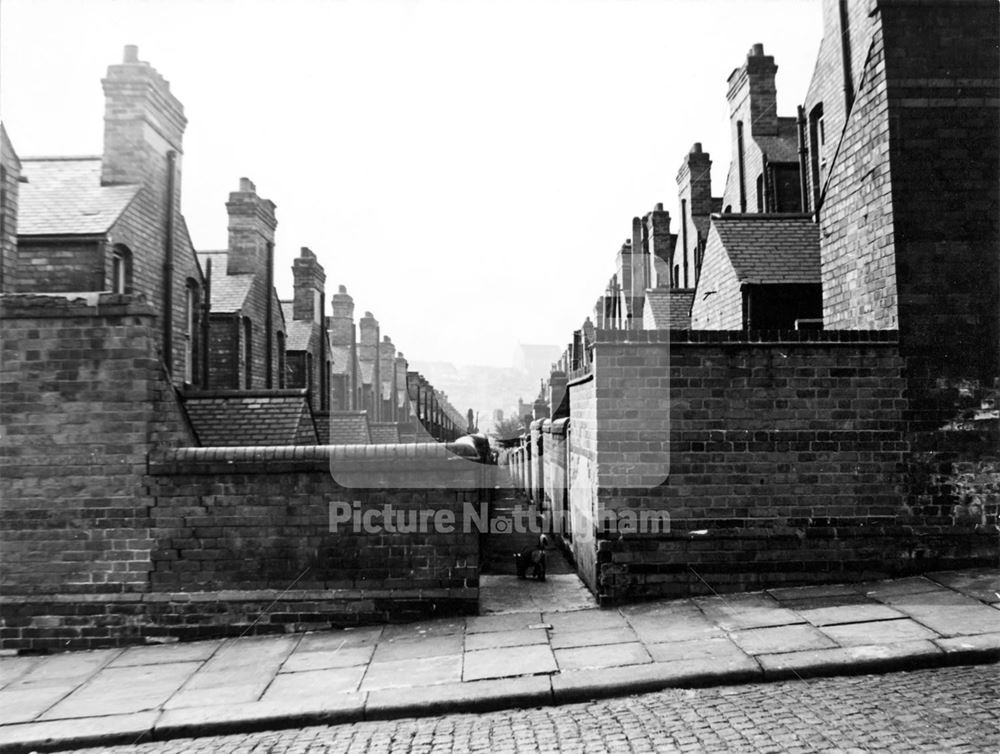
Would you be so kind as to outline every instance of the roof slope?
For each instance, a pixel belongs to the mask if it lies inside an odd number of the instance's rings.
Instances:
[[[89,235],[105,233],[118,219],[140,190],[140,185],[101,186],[101,157],[84,157],[80,158],[26,158],[22,160],[22,173],[28,180],[19,187],[18,234],[23,236],[40,235]]]
[[[344,444],[370,444],[371,439],[366,411],[331,411],[330,416],[330,429],[329,444],[333,445]]]
[[[314,323],[310,321],[296,320],[290,320],[287,325],[287,330],[286,351],[309,351],[314,329]]]
[[[220,251],[198,251],[197,255],[203,270],[207,269],[205,263],[209,258],[212,262],[211,283],[211,308],[213,312],[224,313],[233,313],[241,310],[251,289],[255,276],[251,273],[227,275],[228,259],[228,253],[225,249]]]
[[[644,329],[687,330],[691,329],[691,309],[695,293],[694,289],[671,289],[659,288],[646,291],[646,306],[644,312]]]
[[[753,284],[820,283],[820,258],[818,225],[806,215],[724,214],[712,217],[712,227],[718,235],[740,282]]]
[[[309,405],[304,391],[284,391],[211,392],[202,394],[189,394],[183,397],[183,406],[202,446],[217,447],[281,446],[301,444],[314,444],[318,442]]]

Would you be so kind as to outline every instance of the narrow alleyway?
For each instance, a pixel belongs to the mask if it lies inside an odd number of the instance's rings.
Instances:
[[[481,549],[480,614],[527,612],[547,612],[576,610],[596,607],[596,600],[577,575],[560,542],[551,540],[547,552],[546,580],[542,582],[531,579],[519,580],[516,575],[514,554],[523,552],[536,544],[542,531],[541,525],[534,526],[541,518],[536,506],[530,502],[524,494],[515,490],[508,480],[502,478],[497,498],[491,505],[491,516],[489,533],[483,535]],[[527,531],[515,531],[517,521],[527,521],[534,525]],[[506,469],[499,469],[500,477],[506,477]]]

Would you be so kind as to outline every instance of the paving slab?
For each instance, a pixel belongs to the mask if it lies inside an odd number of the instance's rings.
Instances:
[[[988,633],[1000,630],[1000,612],[972,598],[950,591],[900,595],[885,598],[890,606],[944,636],[955,636]]]
[[[555,649],[554,653],[560,672],[574,671],[587,669],[637,665],[649,663],[653,660],[642,644],[638,642],[629,643],[594,646],[585,646],[562,649]]]
[[[994,603],[1000,600],[1000,572],[996,569],[973,569],[966,571],[947,571],[928,574],[928,579],[968,596],[986,603]]]
[[[727,637],[719,637],[699,640],[645,645],[654,662],[701,661],[715,661],[721,663],[729,661],[741,661],[749,659],[746,653],[742,650]]]
[[[223,643],[223,639],[185,643],[178,643],[154,646],[133,647],[126,649],[117,657],[108,663],[108,667],[119,667],[199,661],[206,661],[216,652]]]
[[[821,630],[841,646],[861,646],[871,644],[874,637],[878,637],[879,642],[886,644],[919,640],[928,640],[940,638],[936,633],[908,618],[894,620],[824,626]]]
[[[543,622],[551,625],[554,632],[628,628],[628,624],[624,617],[616,610],[591,609],[568,612],[553,612],[543,613]]]
[[[279,672],[285,673],[357,666],[366,664],[370,661],[375,650],[375,645],[369,645],[336,649],[307,651],[303,652],[296,650],[286,659]]]
[[[975,657],[981,660],[995,662],[1000,661],[1000,632],[984,634],[938,639],[934,643],[944,651],[946,655],[953,656]]]
[[[310,696],[324,697],[331,694],[337,694],[357,691],[367,668],[362,666],[312,670],[281,674],[274,678],[260,700],[266,702]]]
[[[753,594],[698,598],[695,601],[708,619],[727,631],[804,623],[806,620],[793,611],[783,608],[777,600],[765,593],[753,593]]]
[[[45,712],[40,718],[45,720],[88,717],[106,715],[110,710],[121,715],[160,708],[201,666],[201,662],[180,662],[167,664],[128,666],[116,668],[108,667],[102,670],[64,699]]]
[[[149,733],[160,714],[157,710],[137,713],[75,719],[38,722],[0,727],[0,748],[16,746],[20,750],[30,751],[35,748],[48,748],[56,741],[61,748],[75,748],[100,742],[103,746],[119,743],[132,743]]]
[[[298,636],[262,636],[258,637],[248,637],[229,640],[219,647],[203,667],[203,672],[214,672],[242,668],[252,668],[259,672],[272,668],[276,670],[302,639]]]
[[[372,663],[377,663],[419,658],[436,657],[462,654],[464,638],[462,634],[448,634],[432,636],[405,638],[397,638],[396,640],[379,642],[375,649],[372,659]]]
[[[9,684],[18,680],[40,662],[44,658],[29,656],[13,656],[9,657],[0,657],[0,689]]]
[[[122,649],[108,649],[104,650],[89,650],[45,656],[12,684],[19,687],[30,684],[34,685],[50,682],[61,684],[74,680],[81,682],[95,673],[122,653]]]
[[[795,625],[750,629],[730,633],[732,641],[749,654],[754,655],[806,650],[824,649],[836,646],[833,640],[812,625]]]
[[[707,617],[696,605],[692,604],[676,611],[670,611],[635,613],[626,613],[627,618],[633,629],[640,639],[647,644],[677,641],[681,642],[706,639],[725,635],[725,631]]]
[[[893,644],[853,646],[756,656],[766,679],[777,680],[836,674],[866,673],[880,671],[906,670],[936,664],[944,659],[944,652],[930,641],[921,640]]]
[[[404,687],[415,687],[461,681],[462,677],[462,654],[426,658],[417,658],[370,664],[362,682],[361,691],[369,691],[377,689]]]
[[[462,680],[470,681],[528,675],[554,673],[558,669],[551,648],[545,644],[535,646],[489,649],[465,653]]]
[[[333,631],[313,632],[303,635],[301,640],[295,648],[296,653],[316,651],[325,651],[375,645],[380,639],[383,632],[383,626],[350,629]]]
[[[163,705],[165,709],[248,702],[257,701],[270,683],[278,668],[267,668],[256,672],[250,665],[218,671],[206,671],[204,668],[197,672]]]
[[[825,598],[843,596],[850,597],[857,594],[856,586],[849,584],[835,584],[831,585],[815,585],[795,587],[782,587],[765,590],[765,592],[781,602],[790,600],[795,601],[807,599]]]
[[[540,629],[526,629],[474,634],[465,636],[465,647],[466,651],[496,648],[523,646],[538,644],[547,644],[549,640],[547,630],[539,628]]]
[[[553,649],[562,649],[576,647],[582,647],[619,644],[637,642],[639,638],[630,626],[621,627],[578,631],[572,630],[555,631],[551,633],[550,643]]]
[[[548,576],[545,582],[518,579],[514,576],[500,575],[480,575],[480,597],[479,604],[481,614],[554,611],[572,611],[597,607],[597,601],[576,574],[557,574]]]
[[[391,641],[402,638],[408,640],[422,638],[463,634],[465,630],[465,619],[460,617],[455,619],[443,619],[404,624],[387,625],[384,629],[380,641]]]
[[[908,594],[942,591],[941,585],[922,576],[899,579],[857,583],[855,587],[859,593],[865,594],[880,599],[887,597]]]
[[[512,630],[526,629],[533,625],[537,625],[542,622],[541,613],[536,611],[528,611],[524,612],[474,616],[466,618],[466,635]]]
[[[561,673],[552,677],[553,696],[556,703],[560,704],[620,695],[627,689],[627,693],[636,694],[659,690],[670,687],[691,687],[740,683],[762,679],[761,669],[753,659],[743,656],[722,662],[715,660],[690,660]]]
[[[371,720],[451,712],[458,707],[466,711],[480,712],[515,707],[523,708],[551,704],[552,700],[551,684],[548,676],[525,676],[498,680],[486,680],[458,683],[451,683],[413,689],[386,689],[369,692],[365,710],[365,720]]]
[[[74,691],[78,686],[73,683],[61,685],[50,683],[39,686],[25,686],[0,690],[0,725],[6,725],[33,721],[51,707]]]
[[[215,705],[208,707],[187,708],[165,711],[156,721],[153,729],[155,738],[168,738],[186,736],[202,736],[299,726],[309,724],[330,724],[342,722],[360,720],[363,714],[365,695],[358,692],[332,695],[275,701]]]
[[[817,626],[866,622],[896,619],[905,617],[902,613],[884,604],[873,602],[831,606],[804,609],[797,607],[796,611],[811,624]]]

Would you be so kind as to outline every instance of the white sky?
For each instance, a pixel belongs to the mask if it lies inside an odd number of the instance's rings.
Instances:
[[[169,81],[189,120],[184,144],[183,209],[197,249],[226,247],[225,200],[245,175],[278,207],[276,283],[281,298],[291,297],[291,262],[301,245],[313,248],[326,268],[328,294],[344,283],[355,300],[357,316],[370,309],[399,348],[412,359],[508,365],[517,342],[566,344],[592,308],[614,270],[614,255],[631,230],[631,220],[661,202],[677,218],[676,171],[691,143],[701,141],[713,157],[713,187],[720,196],[730,158],[726,79],[756,41],[777,59],[779,115],[792,115],[805,94],[821,36],[820,0],[534,0],[530,2],[263,0],[4,0],[0,11],[0,113],[20,156],[100,153],[104,99],[99,81],[129,43]]]

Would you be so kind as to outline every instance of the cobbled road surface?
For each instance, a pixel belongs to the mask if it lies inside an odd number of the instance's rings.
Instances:
[[[99,751],[156,753],[204,752],[208,754],[336,752],[645,752],[1000,752],[1000,666],[992,665],[889,674],[661,692],[597,702],[479,714],[458,714],[427,718],[350,724],[157,742]]]

